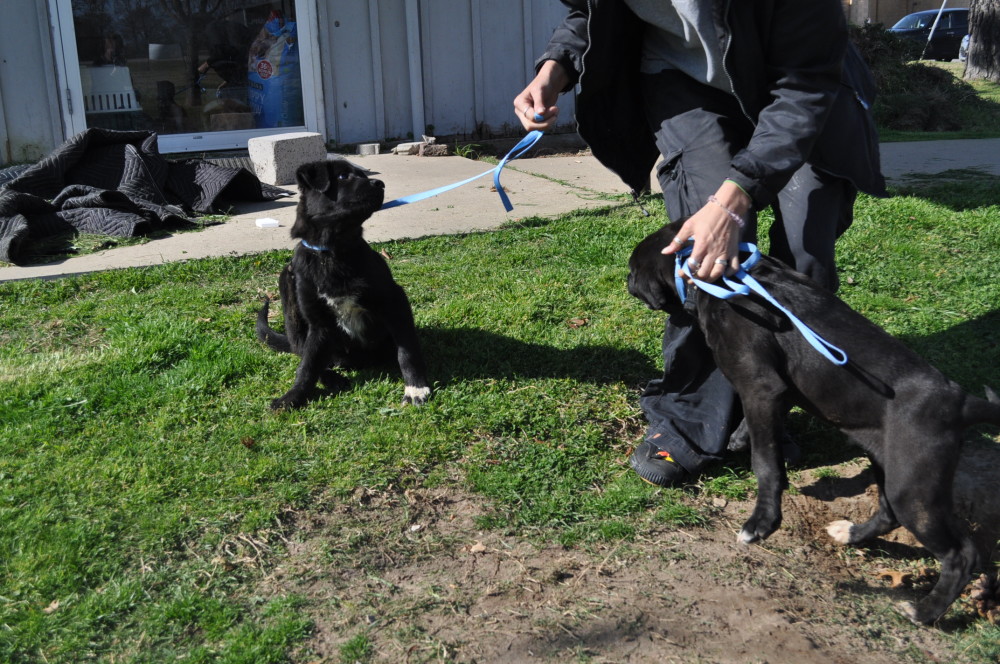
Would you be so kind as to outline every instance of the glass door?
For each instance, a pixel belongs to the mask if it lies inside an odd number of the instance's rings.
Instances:
[[[311,60],[315,55],[302,7],[314,0],[55,0],[68,100],[71,134],[90,127],[157,131],[162,153],[246,147],[249,137],[292,130],[316,129],[315,101],[311,85],[302,86],[314,71]]]

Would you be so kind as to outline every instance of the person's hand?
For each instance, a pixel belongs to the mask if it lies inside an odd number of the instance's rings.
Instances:
[[[526,130],[546,130],[554,124],[559,112],[556,102],[559,94],[566,86],[569,81],[568,75],[562,66],[555,60],[547,60],[542,64],[537,75],[521,93],[515,97],[513,104],[518,118]]]
[[[673,254],[680,250],[689,240],[693,242],[692,251],[687,260],[693,275],[703,281],[712,282],[727,274],[732,274],[740,267],[738,250],[741,227],[730,215],[730,211],[744,220],[750,206],[750,198],[732,182],[725,182],[714,196],[716,202],[708,202],[682,225],[673,241],[662,250],[662,254]]]

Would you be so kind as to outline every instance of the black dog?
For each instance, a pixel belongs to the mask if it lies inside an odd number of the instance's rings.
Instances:
[[[405,384],[404,403],[422,404],[431,396],[409,301],[401,287],[393,279],[386,261],[363,240],[362,225],[383,204],[384,184],[342,159],[304,164],[295,175],[301,194],[290,236],[301,240],[279,280],[285,327],[284,335],[268,327],[268,299],[257,315],[256,336],[274,350],[298,354],[301,358],[291,390],[271,402],[271,409],[302,407],[313,393],[319,380],[330,389],[342,390],[349,384],[346,378],[329,367],[362,368],[397,358]]]
[[[756,507],[738,536],[744,544],[769,536],[781,525],[781,494],[787,483],[779,440],[783,438],[782,420],[794,404],[844,430],[869,455],[879,491],[879,510],[867,523],[833,522],[827,529],[832,538],[843,545],[859,543],[905,525],[942,564],[941,576],[930,594],[915,605],[906,601],[897,607],[915,623],[929,624],[939,618],[959,595],[979,560],[971,538],[956,529],[952,508],[952,484],[959,456],[962,429],[980,422],[1000,423],[1000,398],[987,388],[989,401],[969,395],[894,338],[803,275],[765,255],[749,272],[775,299],[826,340],[847,352],[849,362],[837,367],[812,348],[787,317],[757,295],[723,300],[689,286],[687,308],[680,301],[674,279],[675,257],[660,254],[680,229],[679,222],[665,226],[642,240],[630,258],[629,292],[653,309],[693,317],[704,334],[718,366],[739,393],[750,438],[752,466],[759,485]]]

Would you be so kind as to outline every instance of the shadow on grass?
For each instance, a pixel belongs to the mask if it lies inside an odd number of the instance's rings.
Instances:
[[[901,602],[917,603],[928,595],[934,582],[937,578],[936,573],[897,587],[891,587],[875,580],[857,579],[838,583],[838,588],[847,596],[852,595],[860,597],[881,598],[886,603],[894,607]],[[952,604],[950,612],[934,623],[933,629],[946,633],[954,633],[968,629],[976,624],[986,622],[973,611],[965,610],[959,600]],[[892,551],[885,550],[881,551],[893,559],[918,559],[927,553],[922,550],[898,544]],[[890,626],[873,623],[869,628],[879,634]],[[912,625],[893,607],[894,613],[902,625]]]
[[[932,174],[912,174],[898,180],[890,188],[892,194],[900,196],[911,196],[944,206],[957,212],[995,205],[997,200],[996,192],[1000,190],[1000,176],[976,168],[954,169]]]
[[[623,382],[631,384],[650,379],[658,370],[649,357],[635,350],[608,346],[580,346],[562,349],[547,345],[522,341],[508,336],[473,328],[443,328],[427,327],[419,330],[433,381],[447,383],[457,379],[492,378],[562,378],[595,383]]]
[[[22,258],[16,265],[25,267],[32,266],[62,264],[74,257],[91,254],[123,246],[128,246],[173,237],[176,233],[196,232],[223,222],[209,220],[192,220],[188,221],[176,221],[158,228],[130,236],[113,236],[100,234],[80,233],[73,229],[67,223],[64,231],[44,237],[30,240]]]
[[[1000,363],[1000,308],[977,318],[960,323],[940,332],[923,336],[900,336],[901,341],[971,393],[982,396],[984,384],[1000,391],[1000,374],[996,371]]]

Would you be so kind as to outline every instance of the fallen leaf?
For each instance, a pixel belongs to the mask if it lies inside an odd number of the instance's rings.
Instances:
[[[482,553],[486,551],[487,547],[479,541],[476,541],[475,544],[471,545],[468,549],[470,553]]]
[[[567,323],[569,327],[574,328],[579,328],[585,326],[589,322],[588,319],[582,318],[573,318],[575,319],[570,319]]]
[[[247,436],[240,439],[240,443],[244,446],[249,449],[253,449],[256,443],[252,437]]]
[[[55,600],[50,603],[50,605],[44,609],[43,608],[43,613],[47,614],[51,614],[59,608],[60,604],[59,600]]]
[[[883,569],[878,571],[875,575],[880,579],[890,579],[890,588],[898,588],[909,584],[913,576],[911,572],[892,570],[887,570]]]
[[[978,614],[994,625],[1000,624],[1000,581],[986,574],[982,574],[973,584],[969,595]]]

